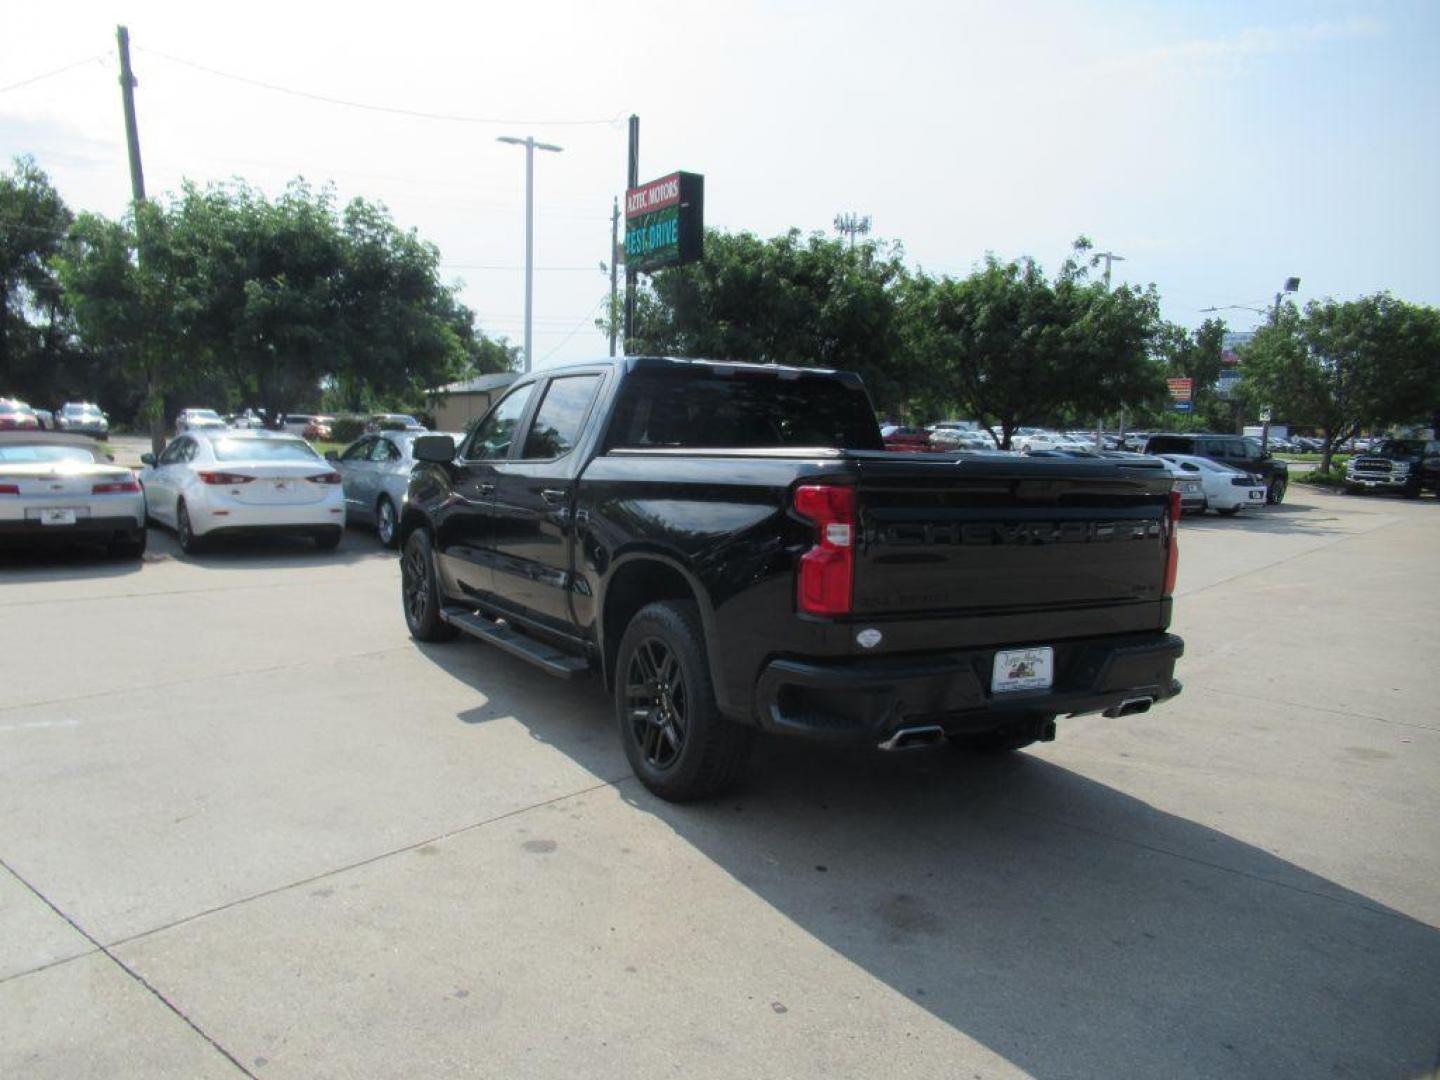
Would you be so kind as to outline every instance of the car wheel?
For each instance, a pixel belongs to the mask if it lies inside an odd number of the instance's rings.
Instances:
[[[123,539],[112,541],[108,546],[108,552],[112,558],[137,559],[142,557],[146,550],[148,538],[148,531],[143,527],[134,534]]]
[[[411,636],[421,641],[436,642],[452,640],[458,631],[440,618],[441,601],[434,563],[433,546],[429,531],[418,527],[407,538],[401,560],[402,605],[407,626]]]
[[[732,784],[744,770],[755,732],[722,715],[716,704],[698,610],[693,602],[666,601],[649,604],[632,619],[619,646],[615,680],[615,707],[622,744],[635,774],[652,793],[667,801],[684,802],[710,797]]]
[[[327,551],[335,550],[339,545],[343,537],[343,528],[338,526],[315,536],[314,540],[318,550]]]
[[[181,499],[177,504],[176,517],[176,532],[178,541],[182,551],[187,554],[196,554],[201,548],[201,540],[194,532],[185,502]]]
[[[967,754],[996,754],[1016,751],[1031,745],[1040,739],[1042,730],[1054,718],[1042,716],[1029,718],[1023,721],[988,731],[951,734],[947,736],[947,745],[959,752]]]
[[[1288,486],[1288,481],[1284,478],[1274,478],[1267,492],[1266,503],[1273,505],[1278,505],[1282,503]]]
[[[376,524],[377,536],[384,547],[392,549],[396,546],[398,534],[398,525],[394,504],[388,496],[382,494],[376,506]]]

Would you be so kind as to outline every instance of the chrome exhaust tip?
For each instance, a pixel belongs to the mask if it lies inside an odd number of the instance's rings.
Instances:
[[[1104,710],[1103,715],[1110,718],[1115,718],[1124,716],[1135,715],[1148,712],[1155,700],[1153,696],[1142,696],[1123,700],[1118,706]]]
[[[879,743],[877,748],[883,751],[892,751],[912,749],[935,745],[944,740],[944,730],[938,725],[923,725],[901,728],[894,732],[891,737]]]

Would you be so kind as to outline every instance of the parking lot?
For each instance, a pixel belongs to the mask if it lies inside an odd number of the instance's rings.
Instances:
[[[1440,501],[1334,497],[1294,485],[1284,506],[1184,523],[1175,628],[1187,641],[1181,698],[1144,716],[1061,721],[1059,740],[1001,760],[963,759],[942,749],[886,755],[765,741],[741,790],[715,803],[678,807],[654,800],[629,776],[605,694],[595,683],[562,683],[477,642],[417,647],[400,618],[397,561],[363,531],[325,555],[305,541],[242,544],[189,559],[155,529],[144,563],[0,553],[0,1076],[991,1077],[1414,1077],[1440,1069],[1440,683],[1435,654],[1440,591]]]

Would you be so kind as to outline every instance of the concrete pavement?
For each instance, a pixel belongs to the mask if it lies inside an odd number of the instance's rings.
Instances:
[[[403,632],[395,560],[362,531],[325,556],[303,543],[254,544],[187,559],[158,531],[141,567],[81,558],[0,557],[0,1076],[52,1076],[1167,1076],[1418,1076],[1436,1068],[1440,1047],[1440,714],[1434,652],[1440,500],[1347,499],[1291,488],[1291,502],[1247,518],[1186,520],[1176,628],[1187,640],[1183,698],[1146,716],[1062,722],[1059,741],[1000,761],[959,760],[944,751],[885,756],[764,742],[742,790],[711,805],[676,808],[651,799],[629,776],[599,687],[559,682],[480,644],[417,647]]]

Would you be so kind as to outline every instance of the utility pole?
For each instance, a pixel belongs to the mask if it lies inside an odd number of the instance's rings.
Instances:
[[[1282,298],[1287,293],[1298,292],[1300,281],[1299,277],[1292,276],[1286,279],[1282,290],[1276,293],[1271,315],[1273,326],[1278,328]],[[1272,415],[1271,408],[1268,404],[1262,412],[1262,425],[1261,448],[1262,454],[1268,453],[1268,439]]]
[[[524,146],[526,150],[526,205],[525,228],[525,282],[524,333],[525,373],[531,372],[533,364],[533,335],[532,322],[533,300],[533,220],[534,198],[533,188],[534,154],[535,149],[552,152],[562,152],[563,148],[556,145],[536,142],[532,135],[523,138],[503,136],[496,138],[498,142]]]
[[[141,161],[133,90],[137,82],[133,75],[130,58],[128,27],[121,25],[116,27],[120,67],[120,76],[133,199],[137,208],[145,199],[144,181]]]
[[[630,354],[634,330],[638,273],[633,270],[627,252],[626,267],[626,290],[624,320],[624,354]],[[629,118],[627,177],[627,192],[638,186],[639,117],[633,113]]]
[[[620,215],[617,197],[612,208],[612,218],[610,272],[609,342],[609,354],[612,358],[616,355],[618,327],[617,322],[618,259],[619,255],[618,238],[618,228]]]

